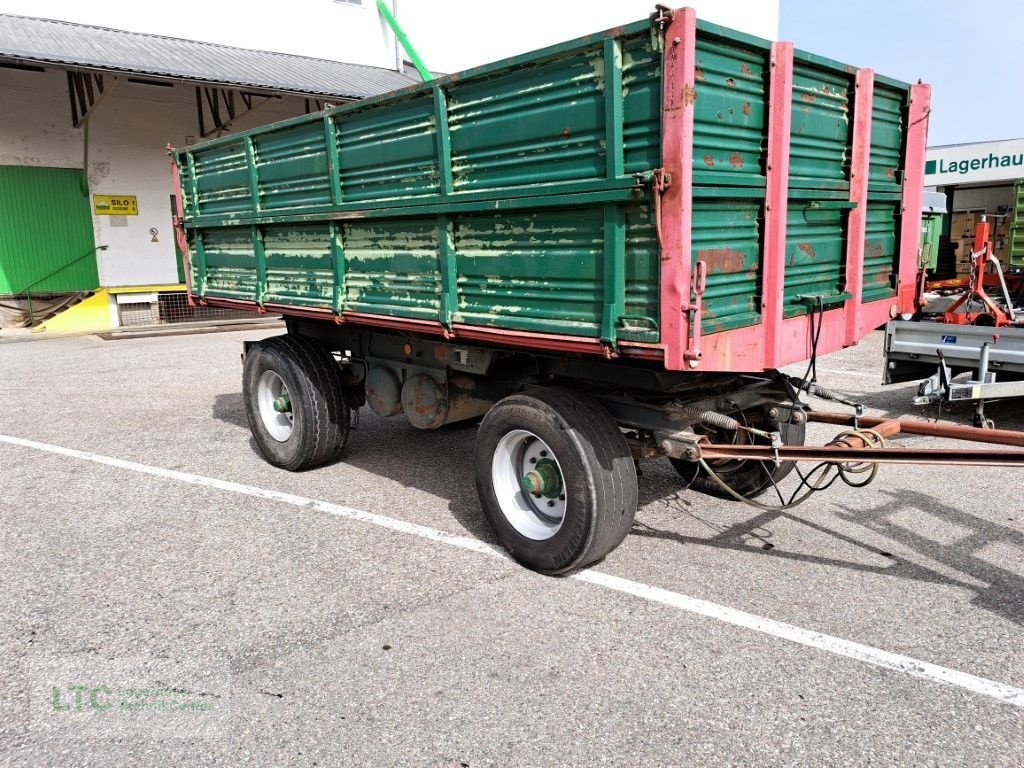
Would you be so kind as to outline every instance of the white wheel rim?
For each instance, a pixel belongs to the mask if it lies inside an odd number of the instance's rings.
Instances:
[[[496,446],[492,460],[492,486],[502,514],[518,533],[531,540],[546,540],[555,535],[563,525],[567,507],[567,503],[562,470],[554,453],[545,442],[527,430],[513,430],[503,436]],[[561,486],[560,493],[527,493],[523,488],[523,478],[537,467],[540,461],[552,463],[557,471]]]
[[[260,416],[264,426],[272,438],[279,442],[286,442],[292,434],[294,416],[291,409],[281,412],[276,409],[274,404],[282,398],[290,400],[290,394],[287,387],[281,377],[273,371],[267,369],[260,378],[257,387],[257,401]]]

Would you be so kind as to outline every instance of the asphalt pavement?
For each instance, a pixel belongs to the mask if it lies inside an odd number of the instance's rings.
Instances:
[[[473,485],[474,426],[419,432],[401,418],[384,420],[363,409],[343,462],[296,475],[269,466],[254,452],[241,401],[241,342],[267,333],[252,331],[111,340],[89,337],[0,345],[0,437],[0,470],[0,765],[303,765],[516,766],[665,765],[1023,765],[1024,753],[1024,516],[1020,470],[932,466],[884,467],[868,489],[833,487],[792,512],[769,512],[683,490],[666,459],[643,464],[637,524],[622,546],[580,579],[554,579],[533,574],[494,553]],[[850,393],[878,415],[935,416],[909,404],[915,384],[881,387],[881,334],[818,361],[820,382]],[[1024,429],[1021,401],[988,408],[1000,427]],[[813,424],[808,441],[826,442],[836,429]],[[900,437],[895,444],[950,445],[937,438]],[[970,409],[942,413],[943,421],[970,424]]]

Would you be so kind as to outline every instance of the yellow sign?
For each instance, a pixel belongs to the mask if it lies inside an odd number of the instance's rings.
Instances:
[[[137,197],[133,195],[105,195],[93,194],[94,210],[95,215],[138,215]]]

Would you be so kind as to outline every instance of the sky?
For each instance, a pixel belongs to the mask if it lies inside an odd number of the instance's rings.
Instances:
[[[933,106],[929,129],[929,145],[1024,137],[1024,88],[1014,62],[1024,42],[1024,4],[1016,0],[762,0],[689,0],[701,16],[763,36],[794,41],[797,47],[909,82],[921,79],[933,85]],[[399,18],[430,68],[451,72],[645,17],[654,6],[654,0],[519,0],[512,4],[491,0],[398,0]],[[237,23],[238,14],[251,5],[251,0],[179,0],[174,4],[88,3],[81,0],[0,0],[0,12],[23,13],[253,47],[340,58],[356,53],[340,43],[332,28],[344,22],[343,6],[328,0],[292,0],[287,4],[270,4],[243,26]],[[362,0],[366,13],[375,14],[374,0]],[[667,0],[668,5],[683,6],[688,0]],[[291,22],[309,18],[305,25]]]
[[[876,72],[908,82],[920,79],[932,85],[932,112],[929,124],[929,146],[1024,137],[1024,89],[1021,72],[1014,62],[1024,51],[1024,4],[1010,0],[977,0],[969,3],[946,0],[855,0],[841,3],[830,0],[781,0],[780,39],[794,41],[796,47],[850,64],[872,67]]]
[[[398,0],[399,20],[430,69],[450,73],[647,18],[654,9],[657,0],[518,0],[514,3],[505,3],[498,0]],[[763,37],[776,37],[778,28],[778,0],[661,0],[664,4],[674,7],[688,5],[694,8],[700,18]]]
[[[775,36],[771,7],[779,6],[777,39],[794,41],[797,47],[911,83],[921,79],[933,86],[932,113],[929,126],[929,145],[1024,137],[1024,85],[1024,76],[1016,70],[1015,58],[1024,53],[1024,4],[1017,0],[787,0],[692,0],[700,15],[718,14],[716,21],[765,36]],[[457,11],[447,16],[431,11],[429,0],[399,0],[399,12],[416,46],[421,39],[429,50],[427,65],[446,72],[645,16],[655,0],[588,0],[586,13],[573,12],[580,0],[521,0],[511,6],[491,0],[445,0],[446,7]],[[453,23],[452,18],[494,22],[498,35],[478,35],[469,21]],[[667,0],[667,5],[682,6],[687,0]]]

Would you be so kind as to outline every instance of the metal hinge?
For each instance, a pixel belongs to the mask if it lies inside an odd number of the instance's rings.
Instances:
[[[665,30],[667,26],[671,21],[673,17],[673,13],[672,9],[665,5],[657,4],[654,11],[650,16],[652,24],[651,31],[652,46],[655,52],[659,52],[664,50],[664,42]]]
[[[652,23],[658,26],[662,31],[673,18],[673,9],[668,6],[661,4],[655,4],[655,10],[651,15]]]
[[[653,207],[654,220],[658,244],[662,259],[664,259],[664,244],[661,218],[661,198],[671,184],[671,175],[666,172],[664,168],[656,168],[648,175],[648,182],[651,186]]]
[[[656,168],[651,172],[652,184],[656,192],[663,193],[668,189],[671,184],[671,175],[662,168]]]

